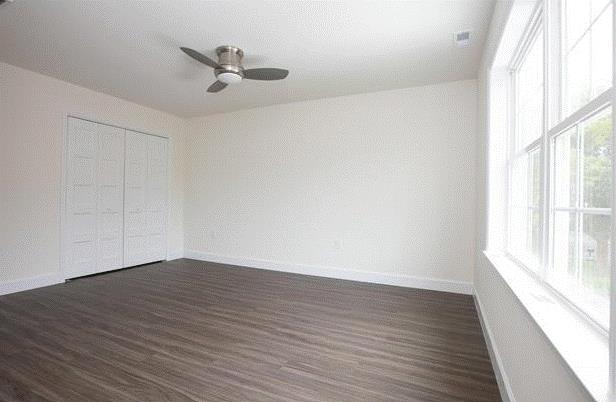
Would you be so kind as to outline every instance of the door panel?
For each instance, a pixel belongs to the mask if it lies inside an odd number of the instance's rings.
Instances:
[[[147,155],[146,143],[144,134],[127,131],[126,136],[125,187],[125,237],[124,251],[125,257],[125,266],[131,266],[145,263],[145,229],[146,225],[145,210],[146,205]]]
[[[68,160],[66,205],[67,211],[67,228],[68,232],[67,241],[67,276],[85,275],[96,272],[97,264],[97,226],[96,222],[97,206],[97,184],[96,175],[98,139],[98,131],[95,123],[70,118],[68,122],[67,142],[68,146],[67,155]]]
[[[101,272],[123,267],[123,202],[124,180],[124,144],[125,130],[105,125],[99,125],[99,137],[98,186],[98,220],[99,234],[98,238],[99,264],[97,272]]]
[[[96,218],[93,213],[86,212],[84,213],[74,213],[72,217],[72,225],[73,229],[72,232],[71,241],[77,243],[82,243],[89,242],[93,244],[95,243],[96,233]]]
[[[167,195],[167,152],[168,140],[158,137],[148,136],[148,175],[147,184],[148,188],[147,192],[148,196],[147,201],[147,230],[148,236],[147,249],[147,253],[150,259],[155,260],[163,260],[166,256],[166,235]]]
[[[96,263],[95,259],[96,253],[94,241],[75,241],[71,243],[71,256],[72,262],[71,271],[68,277],[72,277],[91,274],[95,272],[94,269]]]
[[[166,225],[167,151],[167,139],[135,132],[127,131],[126,144],[125,214],[126,218],[125,227],[125,266],[137,265],[165,259],[166,255]]]
[[[95,186],[96,166],[96,152],[90,156],[80,155],[73,155],[73,174],[74,172],[73,184],[77,186]]]
[[[67,186],[66,203],[67,225],[67,277],[81,276],[123,267],[123,209],[124,155],[124,130],[75,118],[69,118],[67,138],[68,169],[66,178]]]
[[[82,185],[74,184],[70,190],[73,193],[70,195],[73,206],[73,213],[80,213],[90,211],[94,211],[96,208],[96,187],[93,185]]]

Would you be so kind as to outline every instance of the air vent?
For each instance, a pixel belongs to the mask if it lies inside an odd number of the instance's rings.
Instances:
[[[462,31],[454,33],[454,41],[457,47],[466,47],[470,45],[471,41],[471,32],[470,30],[468,31]]]

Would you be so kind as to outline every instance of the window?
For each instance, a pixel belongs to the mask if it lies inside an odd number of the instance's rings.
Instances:
[[[548,3],[551,7],[538,9],[510,65],[511,77],[511,121],[508,164],[508,209],[506,250],[510,257],[526,268],[538,279],[573,305],[587,317],[607,331],[609,327],[611,254],[611,212],[613,136],[611,94],[613,76],[612,67],[613,37],[613,2],[609,0],[563,0]],[[549,32],[549,40],[545,40],[544,32]]]

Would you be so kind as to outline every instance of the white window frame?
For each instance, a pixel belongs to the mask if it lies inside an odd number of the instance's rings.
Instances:
[[[561,61],[562,50],[560,33],[561,9],[559,2],[552,0],[540,0],[509,65],[510,77],[509,121],[508,136],[506,203],[507,218],[504,223],[504,254],[534,278],[559,300],[580,315],[606,337],[611,335],[611,381],[616,388],[616,314],[615,310],[616,298],[616,271],[615,267],[616,247],[612,247],[612,259],[610,325],[613,330],[604,327],[566,296],[546,281],[547,271],[552,268],[553,246],[553,217],[555,211],[566,210],[580,214],[610,214],[612,223],[612,239],[616,239],[616,221],[613,208],[562,208],[553,206],[553,169],[551,165],[553,140],[561,133],[614,104],[615,93],[613,86],[565,118],[561,120],[561,104],[563,97],[561,93],[563,75]],[[533,269],[510,251],[510,224],[512,176],[513,163],[524,154],[529,154],[538,149],[540,154],[541,178],[540,182],[541,192],[540,202],[541,218],[540,238],[541,252],[538,269]],[[520,150],[516,151],[517,88],[516,73],[541,29],[543,33],[543,81],[544,85],[543,98],[543,129],[540,137]],[[613,178],[613,205],[616,198],[616,156],[612,160]],[[616,111],[612,108],[613,120]],[[612,11],[616,15],[616,4]],[[616,26],[616,16],[612,21]],[[616,124],[612,126],[616,133]],[[614,133],[612,140],[616,138]]]
[[[612,247],[611,260],[610,316],[609,351],[609,365],[608,390],[612,395],[616,395],[616,247]],[[612,205],[611,230],[612,238],[616,240],[616,217],[614,212],[616,203],[616,151],[612,156]],[[614,86],[616,83],[616,51],[613,51],[612,66],[612,76],[613,82],[611,99],[613,116],[614,116],[614,108],[616,104],[616,90]],[[616,2],[612,1],[612,35],[613,45],[616,46]],[[613,127],[612,140],[616,145],[616,125],[613,120]]]

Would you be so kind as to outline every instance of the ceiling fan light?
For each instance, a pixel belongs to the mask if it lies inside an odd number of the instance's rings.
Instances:
[[[242,81],[242,77],[239,74],[231,72],[223,72],[217,75],[218,82],[219,81],[226,84],[234,84],[238,83]]]

